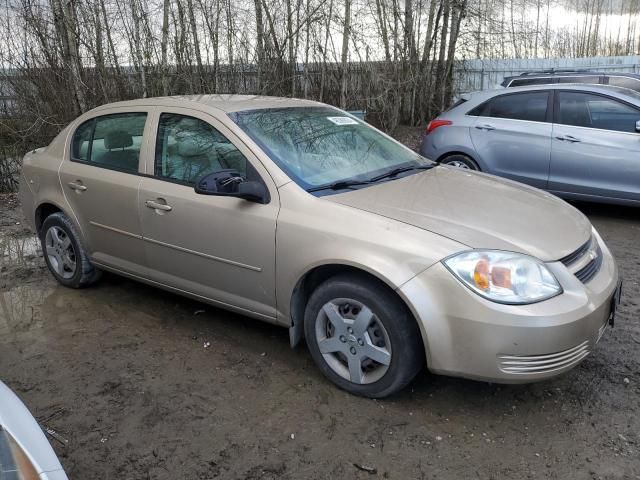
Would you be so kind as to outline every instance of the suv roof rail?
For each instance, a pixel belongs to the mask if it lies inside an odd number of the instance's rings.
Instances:
[[[552,69],[533,71],[527,71],[520,74],[520,76],[524,76],[544,74],[567,73],[598,73],[594,71],[587,69],[558,69],[552,68]]]

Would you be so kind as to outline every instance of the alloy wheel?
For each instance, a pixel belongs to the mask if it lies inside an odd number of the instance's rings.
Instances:
[[[391,344],[388,333],[376,315],[364,304],[353,299],[339,298],[327,302],[320,310],[316,318],[315,329],[315,336],[320,352],[328,365],[332,370],[343,378],[357,384],[369,384],[377,381],[385,375],[391,365]]]
[[[454,160],[454,161],[449,162],[446,164],[452,166],[457,167],[463,169],[471,169],[468,164],[462,161],[458,160]]]
[[[45,248],[48,259],[52,269],[61,277],[65,279],[73,278],[77,267],[76,260],[76,254],[70,237],[63,229],[57,226],[52,226],[47,231],[45,237]]]

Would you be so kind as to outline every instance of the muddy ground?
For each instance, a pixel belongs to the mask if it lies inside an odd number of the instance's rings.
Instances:
[[[382,402],[353,397],[333,387],[319,374],[305,348],[289,349],[287,331],[108,274],[96,287],[76,291],[57,285],[47,272],[35,238],[24,226],[15,196],[0,196],[0,378],[18,393],[38,419],[70,441],[66,447],[52,439],[52,443],[71,479],[418,479],[585,479],[589,478],[640,479],[640,209],[579,204],[579,208],[590,217],[616,255],[625,281],[625,292],[616,325],[582,364],[557,380],[522,386],[506,386],[434,376],[424,371],[406,391]]]

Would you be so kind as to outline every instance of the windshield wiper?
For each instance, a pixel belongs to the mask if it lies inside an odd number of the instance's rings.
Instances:
[[[429,164],[427,165],[418,165],[403,167],[399,167],[391,170],[383,174],[378,175],[373,177],[369,179],[369,182],[376,182],[382,179],[394,177],[402,173],[411,171],[416,170],[427,170],[433,168],[436,164]]]
[[[307,192],[314,192],[324,190],[340,190],[349,188],[355,186],[366,185],[374,183],[382,179],[387,178],[394,177],[402,173],[417,170],[427,170],[433,168],[436,164],[429,164],[427,165],[418,165],[395,168],[385,173],[366,180],[343,180],[327,184],[314,187],[307,189]]]
[[[349,188],[354,186],[365,185],[372,182],[369,180],[362,181],[352,180],[344,180],[318,186],[307,189],[307,192],[313,192],[325,190],[340,190]]]

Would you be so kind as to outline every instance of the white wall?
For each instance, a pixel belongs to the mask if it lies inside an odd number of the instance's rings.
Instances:
[[[455,70],[454,91],[458,94],[474,91],[499,88],[505,76],[515,76],[527,71],[557,69],[596,70],[606,72],[640,73],[640,56],[621,56],[619,57],[600,57],[569,59],[522,59],[488,60],[479,59],[457,62]]]

